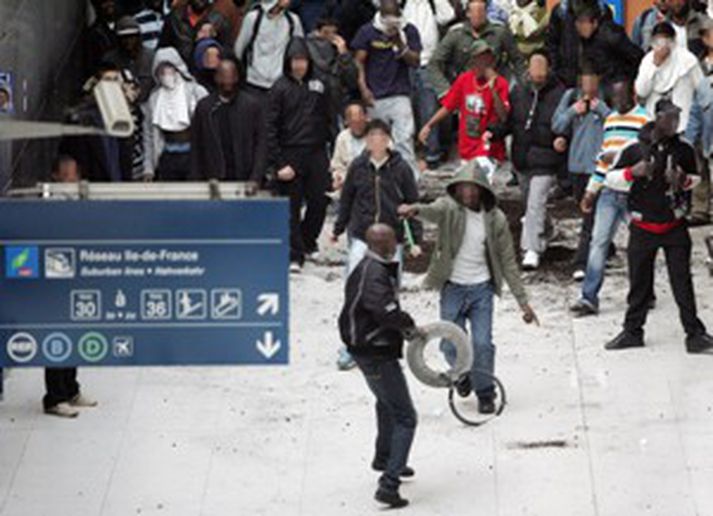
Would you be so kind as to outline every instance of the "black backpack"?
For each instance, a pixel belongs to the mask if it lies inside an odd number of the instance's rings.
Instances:
[[[259,31],[265,12],[260,4],[257,4],[250,10],[257,11],[257,16],[254,23],[251,36],[240,58],[246,66],[252,63],[253,51],[254,44],[257,38]],[[294,33],[295,25],[291,12],[287,11],[285,13],[289,26],[289,39],[291,39]]]

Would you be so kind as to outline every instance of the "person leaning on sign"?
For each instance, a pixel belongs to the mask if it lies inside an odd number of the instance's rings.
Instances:
[[[81,394],[79,384],[77,380],[77,368],[45,368],[45,379],[46,393],[43,399],[43,407],[46,414],[73,419],[79,415],[78,408],[87,407],[95,407],[97,402]],[[55,161],[52,167],[52,181],[62,183],[75,183],[80,181],[80,173],[78,165],[74,158],[66,155],[60,155]]]
[[[345,291],[345,302],[339,318],[339,328],[341,337],[365,377],[368,386],[376,398],[377,429],[376,451],[372,466],[374,470],[383,472],[375,496],[376,500],[395,508],[408,505],[408,500],[401,498],[399,493],[400,477],[412,477],[415,473],[407,464],[417,422],[417,417],[405,378],[398,360],[402,355],[404,336],[410,337],[419,334],[413,320],[400,306],[398,298],[398,283],[399,263],[394,261],[397,245],[396,232],[387,224],[374,224],[366,231],[367,253],[347,280]]]

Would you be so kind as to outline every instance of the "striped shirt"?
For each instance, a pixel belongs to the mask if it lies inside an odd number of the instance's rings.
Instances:
[[[610,167],[603,159],[606,154],[611,153],[617,154],[628,145],[638,140],[638,133],[645,124],[651,120],[645,108],[638,105],[626,114],[621,114],[615,111],[608,116],[604,123],[604,128],[602,148],[598,159],[595,173],[591,176],[587,190],[595,193],[605,186],[605,179]],[[610,162],[616,162],[616,158]]]

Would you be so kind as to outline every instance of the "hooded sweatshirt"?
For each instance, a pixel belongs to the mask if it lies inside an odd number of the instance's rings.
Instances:
[[[484,217],[486,257],[491,282],[497,296],[501,296],[503,282],[506,282],[520,305],[525,305],[528,301],[526,292],[522,283],[513,241],[506,216],[497,206],[496,196],[487,178],[487,172],[474,162],[470,162],[459,169],[455,176],[447,185],[447,194],[430,204],[419,204],[417,217],[436,224],[438,228],[438,237],[425,282],[425,287],[439,290],[451,279],[455,260],[462,246],[466,228],[467,208],[455,199],[455,186],[460,183],[468,183],[478,185],[482,192],[481,209]]]
[[[144,174],[149,177],[153,176],[165,144],[163,130],[160,126],[163,120],[168,120],[172,123],[183,124],[187,121],[189,127],[191,118],[199,100],[208,95],[208,91],[196,82],[178,53],[174,48],[160,48],[155,55],[152,73],[159,86],[154,89],[143,107],[144,113]],[[158,70],[162,64],[168,64],[174,67],[180,75],[180,79],[177,85],[182,94],[180,99],[176,95],[176,91],[170,92],[160,85]],[[164,102],[170,102],[182,111],[185,107],[185,113],[166,113],[167,117],[162,116],[160,112],[163,108],[158,104]]]
[[[276,171],[289,164],[286,160],[283,151],[284,147],[318,147],[326,145],[330,137],[331,109],[328,83],[314,72],[308,49],[304,38],[292,38],[284,57],[282,75],[269,92],[267,112],[267,122],[268,154],[270,164]],[[295,79],[291,73],[291,61],[292,57],[306,57],[310,63],[306,76],[301,80]]]
[[[267,13],[278,4],[277,0],[262,0],[258,5],[247,13],[243,21],[239,36],[235,43],[235,53],[247,67],[247,82],[251,85],[264,89],[270,89],[282,74],[282,65],[291,36],[303,37],[304,33],[299,17],[291,12],[285,11],[273,18]],[[247,49],[251,40],[253,40],[252,49]]]
[[[210,48],[217,48],[221,56],[223,55],[223,47],[217,39],[209,38],[205,38],[196,42],[193,54],[193,68],[196,80],[211,93],[216,90],[215,77],[215,69],[206,68],[203,62],[206,53]]]
[[[679,131],[685,131],[687,125],[695,91],[703,77],[703,73],[696,57],[690,51],[674,45],[668,58],[659,67],[655,66],[653,59],[653,51],[648,52],[641,63],[635,83],[635,89],[638,96],[644,100],[647,111],[653,113],[656,102],[667,95],[675,105],[681,108]]]

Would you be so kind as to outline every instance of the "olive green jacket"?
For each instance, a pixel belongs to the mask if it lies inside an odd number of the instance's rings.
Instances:
[[[419,204],[417,217],[434,223],[438,226],[438,237],[425,281],[425,287],[433,289],[440,289],[450,277],[453,269],[453,263],[462,243],[465,231],[467,208],[457,202],[452,196],[455,184],[462,182],[476,183],[484,189],[485,194],[492,197],[491,202],[483,202],[484,206],[490,205],[485,209],[486,253],[491,279],[496,295],[501,296],[503,282],[506,282],[520,305],[528,304],[528,298],[521,279],[512,237],[505,214],[495,204],[495,196],[484,175],[475,169],[470,163],[460,171],[448,185],[448,194],[441,197],[431,204]]]
[[[493,50],[496,60],[498,72],[508,78],[513,75],[519,80],[524,78],[526,70],[524,58],[519,51],[513,35],[508,27],[498,22],[487,22],[485,26],[480,29],[480,37],[476,37],[471,26],[467,21],[452,27],[439,43],[427,66],[429,78],[439,98],[446,94],[456,77],[470,68],[472,49],[476,41],[485,41]]]

